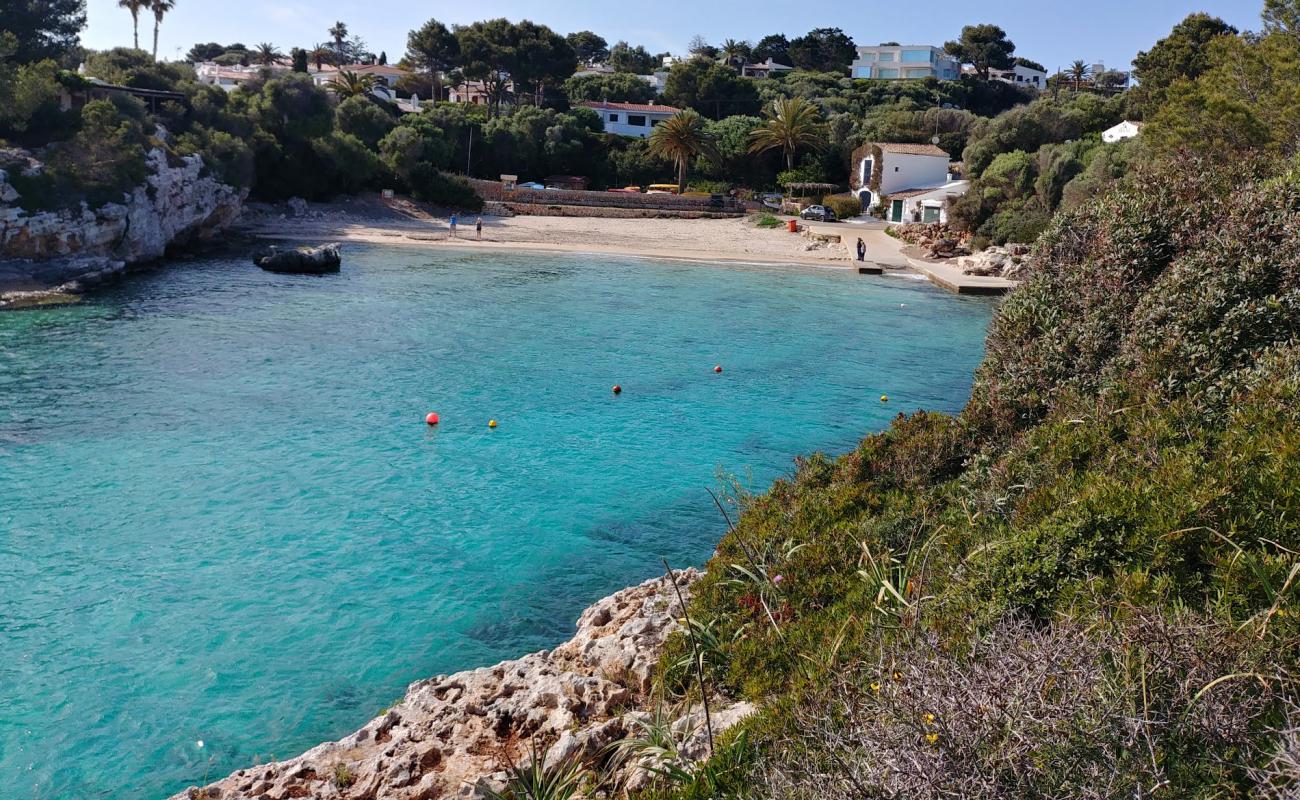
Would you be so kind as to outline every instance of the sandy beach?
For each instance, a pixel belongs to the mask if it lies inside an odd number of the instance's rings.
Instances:
[[[637,219],[524,216],[508,217],[484,216],[481,242],[474,232],[475,215],[460,216],[458,236],[450,237],[447,216],[402,200],[355,199],[346,202],[308,205],[306,213],[294,217],[284,207],[250,204],[239,226],[241,231],[258,238],[289,240],[329,240],[434,246],[562,252],[607,253],[648,257],[853,268],[853,246],[859,236],[869,244],[867,258],[901,270],[910,268],[899,252],[899,242],[885,235],[878,225],[847,223],[829,224],[803,223],[818,233],[841,236],[841,244],[821,243],[784,229],[760,229],[746,219],[689,219],[667,218]]]

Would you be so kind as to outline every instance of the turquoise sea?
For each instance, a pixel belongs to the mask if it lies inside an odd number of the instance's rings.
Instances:
[[[77,306],[0,314],[0,797],[155,799],[261,759],[284,758],[355,729],[400,696],[410,681],[544,649],[568,637],[580,609],[605,594],[658,573],[661,555],[680,567],[705,561],[724,527],[706,492],[726,472],[756,491],[792,469],[793,456],[817,450],[843,452],[902,410],[957,410],[966,399],[994,305],[989,300],[960,298],[907,278],[865,278],[847,271],[692,264],[602,256],[479,253],[347,246],[343,273],[319,278],[265,274],[240,257],[196,257],[128,281]],[[428,410],[442,415],[436,429],[423,424]]]

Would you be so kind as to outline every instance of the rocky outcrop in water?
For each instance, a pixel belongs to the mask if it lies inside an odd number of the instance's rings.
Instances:
[[[2,170],[0,176],[0,307],[43,296],[74,296],[135,266],[161,259],[170,248],[215,236],[238,218],[247,191],[223,184],[205,172],[201,156],[170,157],[162,148],[155,148],[146,155],[150,176],[119,203],[109,203],[93,209],[82,203],[78,208],[29,213],[15,203],[21,199]],[[31,155],[8,152],[7,162],[26,162],[25,172],[41,168]]]
[[[315,247],[304,247],[288,250],[281,250],[273,245],[253,256],[256,265],[267,271],[279,273],[308,274],[321,274],[339,271],[341,264],[340,243],[330,243]]]
[[[483,798],[485,787],[501,788],[510,765],[528,761],[535,746],[547,763],[593,759],[644,723],[653,674],[666,639],[677,627],[681,611],[674,589],[664,577],[619,592],[596,603],[581,614],[574,637],[558,647],[488,667],[415,682],[400,702],[349,737],[318,746],[296,758],[244,769],[210,786],[181,792],[172,799],[215,798],[222,800],[280,800],[295,797],[383,800],[436,800],[440,798]],[[686,758],[703,759],[708,753],[697,711],[676,722],[686,732],[681,750]],[[714,708],[713,727],[715,734],[753,711],[746,703]],[[700,572],[690,569],[676,574],[676,583],[686,597]],[[646,781],[646,771],[634,763],[627,766],[631,781]]]

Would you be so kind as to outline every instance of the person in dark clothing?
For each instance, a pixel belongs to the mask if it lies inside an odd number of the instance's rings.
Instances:
[[[858,238],[856,246],[857,260],[861,262],[865,261],[866,247],[863,238]]]

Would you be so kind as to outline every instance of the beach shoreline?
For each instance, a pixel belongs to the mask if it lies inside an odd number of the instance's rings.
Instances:
[[[481,241],[474,230],[478,215],[460,215],[457,236],[449,235],[449,218],[406,203],[386,203],[354,199],[340,204],[310,204],[297,215],[280,213],[281,207],[251,205],[235,232],[253,239],[306,242],[332,241],[455,249],[459,251],[588,254],[696,262],[853,269],[856,265],[851,248],[859,236],[868,243],[867,259],[896,270],[913,270],[901,253],[899,243],[871,225],[846,223],[832,224],[804,223],[801,234],[790,233],[785,227],[764,229],[740,218],[718,219],[567,217],[524,216],[506,217],[484,216]],[[840,242],[826,241],[838,235]]]

